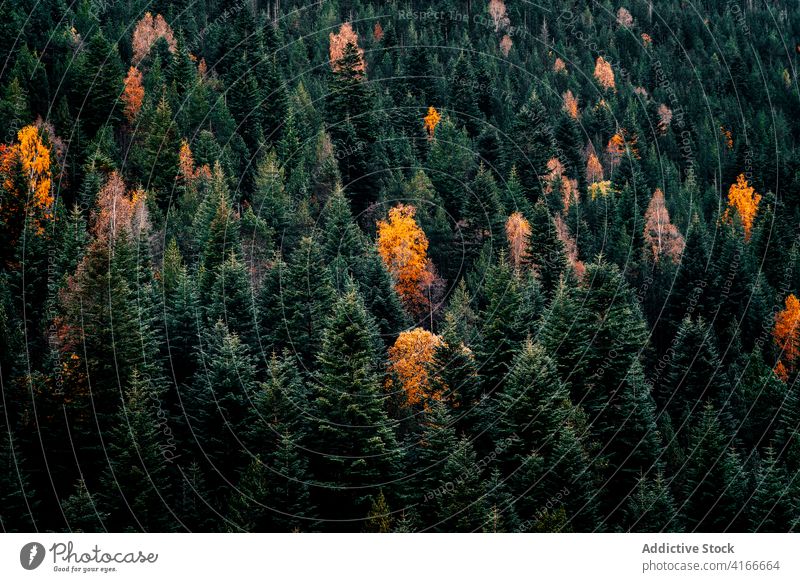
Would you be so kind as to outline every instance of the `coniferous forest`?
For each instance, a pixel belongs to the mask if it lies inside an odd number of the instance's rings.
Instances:
[[[788,532],[800,527],[800,229],[800,6],[787,0],[665,1],[387,0],[17,0],[0,3],[0,522],[2,531],[425,532]]]

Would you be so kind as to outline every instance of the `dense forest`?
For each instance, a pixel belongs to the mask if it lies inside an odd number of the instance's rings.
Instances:
[[[784,0],[658,0],[529,2],[522,0],[325,0],[7,0],[0,2],[0,525],[2,531],[451,532],[788,531],[800,527],[800,404],[796,382],[800,367],[800,5]]]

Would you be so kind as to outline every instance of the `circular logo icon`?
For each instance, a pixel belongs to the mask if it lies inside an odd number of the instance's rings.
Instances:
[[[20,552],[20,562],[23,568],[27,570],[33,570],[40,566],[44,559],[46,554],[44,546],[42,544],[35,542],[30,542],[23,546]]]

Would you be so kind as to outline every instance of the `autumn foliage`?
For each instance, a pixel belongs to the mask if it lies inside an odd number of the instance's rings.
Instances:
[[[568,113],[573,119],[578,119],[579,115],[579,111],[577,99],[573,94],[571,90],[567,90],[563,95],[563,107],[564,111]]]
[[[505,34],[502,38],[499,45],[502,52],[506,58],[509,54],[513,45],[513,41],[509,35]]]
[[[124,112],[127,119],[132,124],[142,106],[144,98],[143,75],[136,67],[130,67],[124,83],[124,89],[121,97],[124,105]]]
[[[584,262],[579,259],[577,244],[574,238],[570,234],[568,226],[560,214],[554,215],[554,223],[557,237],[561,242],[564,248],[567,258],[568,263],[578,279],[583,279],[586,269]]]
[[[600,56],[598,56],[595,63],[594,77],[603,88],[608,89],[615,90],[615,77],[610,63]]]
[[[430,372],[430,366],[433,361],[436,349],[442,342],[440,337],[422,328],[416,328],[412,330],[400,333],[394,345],[388,349],[390,374],[386,384],[388,389],[394,388],[396,383],[404,391],[409,405],[414,405],[432,398],[440,399],[442,395],[431,391]]]
[[[609,165],[613,171],[620,163],[626,147],[624,138],[622,137],[620,133],[615,133],[610,139],[606,148],[606,154]]]
[[[729,190],[728,197],[728,207],[724,216],[725,220],[730,221],[731,217],[730,211],[734,210],[739,216],[743,226],[746,240],[749,240],[752,230],[754,219],[758,211],[759,205],[762,198],[760,194],[756,193],[753,187],[749,186],[744,174],[740,174],[737,178],[736,183],[732,184]]]
[[[401,204],[389,210],[389,221],[378,221],[378,251],[385,265],[394,278],[396,291],[407,308],[413,313],[423,313],[429,306],[429,288],[435,280],[434,268],[427,256],[428,240],[425,234],[415,221],[415,206]]]
[[[148,11],[137,24],[134,30],[132,41],[133,57],[133,62],[136,66],[148,55],[153,45],[161,38],[165,39],[169,47],[170,52],[175,52],[176,48],[176,42],[173,30],[171,28],[160,14],[154,16]]]
[[[50,147],[43,139],[39,128],[35,125],[28,125],[18,131],[16,144],[0,148],[0,176],[2,176],[4,193],[0,203],[0,213],[6,222],[6,226],[20,223],[21,217],[33,217],[37,230],[41,232],[43,220],[53,218],[52,209],[54,198],[51,192],[52,181],[51,170],[52,163]]]
[[[775,371],[783,380],[787,380],[790,372],[794,370],[795,363],[800,352],[800,302],[794,294],[790,294],[785,301],[785,309],[776,314],[773,334],[774,342],[782,351],[781,358]]]
[[[604,178],[602,165],[598,157],[594,151],[590,151],[588,155],[586,167],[586,177],[588,183],[600,182]]]
[[[620,26],[624,27],[629,28],[633,26],[633,17],[629,11],[625,7],[620,7],[617,12],[617,21]]]
[[[664,104],[661,104],[658,109],[658,116],[659,120],[658,124],[658,128],[661,133],[664,134],[670,126],[673,115],[672,110]]]
[[[503,0],[490,0],[488,8],[488,11],[492,19],[496,32],[508,26],[509,24],[509,19],[507,15],[506,7]]]
[[[527,258],[531,228],[530,224],[526,218],[519,212],[514,212],[508,218],[505,225],[505,229],[509,247],[509,256],[511,264],[518,269],[523,265]]]
[[[351,23],[347,22],[342,24],[338,33],[330,33],[329,38],[330,44],[329,49],[331,66],[334,71],[338,71],[341,66],[339,62],[345,54],[345,50],[348,44],[352,44],[357,50],[359,57],[359,62],[355,70],[363,74],[366,69],[363,49],[358,46],[358,35],[353,29]]]
[[[435,129],[441,119],[441,116],[433,106],[429,106],[427,114],[424,118],[424,126],[428,133],[429,139],[432,139],[434,135]]]
[[[661,258],[665,257],[677,264],[683,251],[685,241],[676,226],[671,223],[669,213],[666,207],[663,193],[660,189],[656,189],[651,199],[645,214],[645,230],[644,234],[646,245],[654,263],[658,263]]]

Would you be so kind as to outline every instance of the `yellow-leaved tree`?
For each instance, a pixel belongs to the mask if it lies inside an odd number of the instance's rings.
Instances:
[[[528,258],[529,243],[531,232],[531,227],[529,221],[519,212],[514,212],[508,218],[505,225],[506,234],[509,246],[509,256],[511,264],[517,269],[521,268]]]
[[[441,120],[441,116],[436,109],[431,105],[428,110],[427,114],[424,118],[424,126],[428,133],[429,140],[434,137],[435,128]]]
[[[430,288],[435,279],[434,268],[427,255],[429,242],[425,234],[415,219],[416,208],[412,205],[399,204],[389,211],[388,221],[380,220],[378,224],[378,251],[383,261],[393,278],[396,291],[409,312],[419,315],[430,309]]]
[[[724,220],[731,220],[731,210],[734,210],[740,218],[745,234],[745,239],[749,240],[752,230],[753,223],[758,211],[759,205],[762,198],[760,194],[756,193],[753,187],[749,186],[744,174],[740,174],[737,178],[736,183],[732,184],[729,190],[728,197],[728,208],[725,213]]]
[[[8,244],[16,239],[25,221],[30,219],[38,233],[43,232],[43,223],[53,217],[53,206],[54,198],[51,192],[52,180],[52,162],[50,145],[43,139],[42,132],[46,133],[47,129],[41,129],[35,125],[27,125],[17,132],[17,143],[9,146],[4,145],[0,146],[0,174],[2,181],[2,192],[0,196],[0,215],[6,230],[3,240]]]

